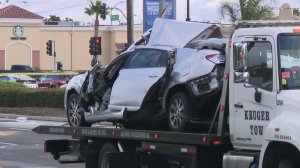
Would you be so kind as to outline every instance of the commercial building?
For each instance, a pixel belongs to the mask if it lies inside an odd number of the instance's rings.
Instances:
[[[62,62],[64,70],[85,70],[90,69],[92,57],[89,53],[89,40],[94,34],[94,26],[79,26],[75,24],[59,25],[45,25],[43,22],[43,17],[14,5],[11,5],[1,9],[0,10],[0,70],[6,69],[7,71],[14,64],[19,64],[28,65],[43,70],[54,70],[54,57],[46,55],[46,44],[48,40],[55,41],[55,46],[56,56],[55,61]],[[102,55],[99,56],[99,59],[103,65],[109,64],[117,55],[117,51],[124,47],[127,40],[127,31],[126,25],[121,26],[99,26],[99,34],[102,38]],[[135,26],[135,39],[139,38],[142,33],[142,26]]]

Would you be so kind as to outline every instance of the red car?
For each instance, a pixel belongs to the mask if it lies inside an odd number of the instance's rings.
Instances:
[[[48,74],[46,75],[42,75],[37,82],[38,87],[41,88],[58,88],[62,85],[67,84],[72,77],[71,75],[62,75],[52,74]]]

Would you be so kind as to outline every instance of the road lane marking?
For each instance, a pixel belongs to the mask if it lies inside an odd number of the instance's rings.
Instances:
[[[4,142],[0,142],[0,149],[2,149],[13,146],[17,146],[17,144],[9,143]]]
[[[10,128],[11,130],[24,131],[31,131],[31,129],[21,128]]]

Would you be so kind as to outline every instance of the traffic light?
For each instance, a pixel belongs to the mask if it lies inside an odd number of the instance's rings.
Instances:
[[[91,37],[89,43],[89,53],[92,55],[101,55],[102,52],[101,47],[101,37]]]
[[[63,69],[62,68],[63,66],[61,62],[57,62],[57,70],[62,71]]]
[[[46,53],[50,56],[52,56],[52,40],[48,40],[47,44],[46,42],[46,46],[47,52]]]
[[[107,3],[103,3],[100,7],[100,12],[99,10],[100,16],[104,21],[106,18],[106,13],[107,13],[106,9],[107,11],[106,4]]]

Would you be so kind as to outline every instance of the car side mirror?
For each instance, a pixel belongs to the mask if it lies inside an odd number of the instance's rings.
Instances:
[[[171,71],[173,69],[173,65],[176,63],[175,52],[170,52],[168,55],[168,67]]]

